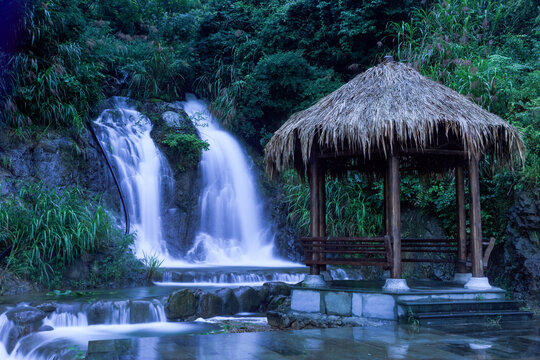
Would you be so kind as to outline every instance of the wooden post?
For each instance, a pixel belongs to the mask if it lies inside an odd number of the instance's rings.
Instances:
[[[319,197],[318,202],[319,211],[318,212],[319,216],[319,220],[318,233],[320,237],[326,237],[326,202],[325,179],[325,168],[322,162],[319,159],[319,170],[318,193]],[[319,259],[326,260],[326,253],[320,253]],[[319,267],[320,271],[326,271],[326,265],[320,265]]]
[[[391,278],[396,279],[401,279],[402,274],[401,261],[401,237],[400,200],[400,188],[399,165],[399,159],[396,153],[388,157],[388,197],[387,199],[388,215],[389,235],[392,243],[393,255],[391,273]]]
[[[320,161],[312,151],[310,162],[309,176],[310,184],[310,235],[313,237],[319,237],[320,215],[319,210],[320,212],[319,199],[320,201],[319,191],[320,173],[319,169]],[[320,275],[319,265],[314,264],[310,266],[310,275]],[[319,260],[319,253],[317,252],[318,248],[313,246],[312,260],[317,261]]]
[[[466,261],[467,259],[466,238],[466,214],[465,203],[464,180],[464,171],[462,166],[457,166],[455,170],[456,201],[457,208],[456,212],[457,228],[458,252],[457,273],[467,273]]]
[[[383,201],[384,205],[383,214],[383,222],[384,232],[386,235],[390,235],[389,220],[388,212],[389,208],[388,203],[388,169],[386,169],[384,173],[383,186]]]
[[[482,250],[482,238],[481,217],[480,200],[479,177],[478,159],[472,156],[469,160],[469,165],[468,169],[469,171],[470,215],[470,226],[471,248],[472,277],[483,277]]]

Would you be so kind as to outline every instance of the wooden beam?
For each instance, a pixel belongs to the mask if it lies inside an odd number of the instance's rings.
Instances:
[[[458,242],[458,259],[459,261],[456,269],[458,273],[466,273],[467,269],[465,263],[467,258],[466,237],[466,212],[465,203],[464,180],[464,170],[462,166],[457,166],[455,170],[456,201],[457,238]]]
[[[483,277],[482,254],[482,236],[481,217],[480,200],[479,177],[478,159],[472,156],[469,160],[469,165],[468,169],[469,175],[470,212],[470,226],[471,248],[472,276],[475,277]]]
[[[316,237],[320,236],[319,231],[320,206],[319,205],[319,182],[320,178],[319,173],[319,168],[320,162],[316,155],[313,152],[310,161],[309,175],[310,185],[310,234],[312,237]],[[319,265],[315,263],[310,266],[310,275],[319,275],[320,273]],[[314,251],[312,255],[312,259],[314,262],[318,262],[320,258],[318,251]]]
[[[467,151],[459,150],[437,149],[418,149],[412,148],[410,149],[404,149],[400,151],[400,154],[409,155],[423,154],[430,155],[444,155],[459,156],[464,157],[468,155]]]
[[[391,241],[393,253],[391,273],[391,277],[395,279],[401,279],[402,275],[401,260],[401,237],[400,200],[400,188],[399,165],[399,159],[396,153],[388,157],[387,165],[388,169],[388,198],[387,198],[389,234]]]

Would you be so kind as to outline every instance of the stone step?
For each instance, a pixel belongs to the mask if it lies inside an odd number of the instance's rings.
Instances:
[[[404,315],[399,318],[399,321],[403,323],[416,323],[420,325],[445,324],[477,324],[481,323],[487,326],[497,326],[500,322],[519,321],[525,321],[533,319],[533,312],[507,310],[503,310],[501,311],[486,311],[464,312],[440,312],[413,314]]]
[[[487,311],[495,312],[498,311],[518,311],[521,305],[521,302],[513,300],[454,300],[450,301],[399,301],[398,305],[402,307],[403,312],[408,315],[410,311],[414,314],[426,313],[449,312],[464,312]]]

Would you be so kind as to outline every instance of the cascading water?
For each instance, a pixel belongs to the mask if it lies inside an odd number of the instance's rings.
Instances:
[[[85,351],[89,340],[98,340],[115,338],[161,336],[189,333],[198,333],[210,330],[207,325],[188,323],[173,323],[167,322],[163,305],[159,300],[151,300],[123,301],[101,301],[91,304],[80,303],[72,304],[56,304],[57,309],[49,314],[35,326],[40,329],[20,338],[21,328],[8,318],[11,311],[21,311],[33,309],[24,304],[8,310],[0,315],[0,360],[46,360],[73,359],[78,352]]]
[[[136,232],[135,249],[137,257],[148,255],[155,255],[161,258],[167,258],[168,254],[166,244],[162,238],[162,227],[161,216],[163,204],[163,193],[172,191],[174,184],[174,179],[169,165],[165,158],[156,146],[150,135],[152,128],[150,120],[145,116],[128,105],[126,99],[120,98],[114,98],[115,109],[106,109],[94,122],[96,129],[97,136],[107,152],[117,172],[124,193],[127,198],[127,205],[133,228]]]
[[[230,134],[221,128],[218,122],[209,112],[204,102],[189,96],[184,104],[184,109],[196,126],[201,138],[209,143],[209,150],[203,152],[200,167],[203,184],[203,189],[199,199],[200,219],[200,227],[193,246],[187,255],[188,260],[207,264],[273,266],[285,264],[273,257],[273,238],[270,232],[270,228],[264,220],[262,209],[248,159],[237,140]]]

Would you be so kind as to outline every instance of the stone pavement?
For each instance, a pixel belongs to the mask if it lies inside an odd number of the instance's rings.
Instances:
[[[130,360],[215,359],[248,360],[255,359],[503,359],[540,359],[540,318],[532,321],[500,323],[490,322],[480,325],[450,325],[438,328],[431,328],[392,324],[375,327],[363,327],[260,332],[233,334],[201,335],[186,335],[172,337],[93,341],[89,343],[87,360]]]

